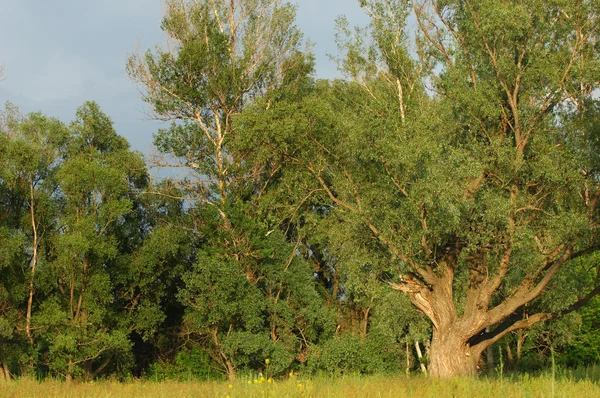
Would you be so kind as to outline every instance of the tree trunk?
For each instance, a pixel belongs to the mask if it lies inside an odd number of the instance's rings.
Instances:
[[[473,349],[468,345],[467,340],[454,333],[448,332],[442,333],[434,328],[431,346],[430,367],[430,373],[433,377],[444,378],[449,378],[457,376],[477,376],[478,364],[482,352]]]
[[[87,360],[83,362],[84,376],[84,381],[88,382],[92,380],[93,378],[93,361],[91,360]]]
[[[494,358],[492,346],[490,344],[490,346],[486,348],[485,353],[486,351],[486,359],[487,371],[490,376],[493,376],[495,372],[494,365]],[[490,332],[490,327],[486,328],[486,332]]]
[[[421,370],[423,374],[427,375],[427,369],[423,359],[422,351],[421,350],[419,341],[415,341],[415,347],[420,364]]]
[[[570,258],[571,250],[565,250],[561,257],[553,260],[562,250],[557,249],[557,253],[544,266],[551,264],[552,272],[548,272],[532,289],[525,279],[515,293],[498,305],[490,307],[490,301],[500,284],[508,266],[511,250],[507,251],[501,263],[499,274],[492,278],[482,276],[487,268],[483,260],[476,258],[469,264],[469,287],[463,312],[458,313],[453,295],[454,283],[454,272],[457,262],[457,254],[450,251],[443,260],[438,262],[436,272],[430,267],[416,267],[418,277],[410,274],[403,277],[400,283],[391,286],[408,294],[411,302],[429,318],[433,325],[433,336],[431,344],[429,373],[432,377],[449,378],[457,376],[476,376],[479,369],[479,362],[485,349],[498,341],[509,333],[521,330],[517,343],[517,363],[520,358],[522,346],[527,334],[521,331],[536,324],[578,309],[593,297],[600,292],[600,287],[593,290],[587,295],[559,313],[547,313],[527,314],[519,309],[527,303],[538,297],[560,265]]]
[[[494,359],[492,346],[490,346],[486,348],[486,359],[487,371],[490,376],[492,376],[495,374],[494,363]]]
[[[5,363],[1,363],[3,364],[0,364],[0,373],[2,373],[2,378],[3,376],[4,381],[8,382],[11,378],[10,372],[7,365]]]
[[[362,309],[362,318],[360,321],[360,335],[362,340],[365,340],[367,336],[369,319],[369,315],[371,308],[367,307]]]
[[[410,372],[410,365],[411,367],[410,360],[410,352],[408,340],[406,342],[406,375],[409,376]]]
[[[227,359],[225,363],[226,363],[227,374],[228,380],[233,381],[235,380],[236,376],[235,366],[233,364],[231,360]]]
[[[68,384],[72,383],[73,379],[73,375],[74,365],[71,358],[70,357],[68,363],[67,367],[67,371],[65,376],[65,380],[66,384]]]
[[[33,346],[34,342],[31,332],[31,326],[32,308],[34,292],[34,280],[38,258],[38,247],[39,243],[38,240],[37,223],[35,217],[35,211],[34,202],[35,204],[33,181],[30,184],[30,210],[31,224],[33,236],[33,254],[31,262],[30,270],[29,293],[27,304],[26,319],[26,334],[31,345]]]
[[[440,273],[436,275],[431,272],[423,274],[429,281],[431,288],[424,287],[413,279],[408,279],[404,288],[408,292],[412,302],[428,316],[433,325],[433,333],[430,347],[429,364],[429,373],[432,377],[441,378],[451,378],[457,376],[477,376],[478,366],[482,351],[487,347],[482,345],[472,346],[469,340],[486,326],[482,324],[483,318],[468,305],[463,316],[458,316],[453,299],[454,268],[457,260],[449,257],[450,262],[440,262]]]
[[[523,330],[518,330],[517,333],[517,347],[516,352],[517,356],[515,368],[515,371],[519,371],[520,361],[521,363],[523,345],[527,336],[527,334],[525,334]]]

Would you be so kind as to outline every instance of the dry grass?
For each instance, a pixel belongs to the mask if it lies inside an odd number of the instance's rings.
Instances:
[[[47,381],[40,383],[31,379],[24,379],[7,383],[0,383],[0,397],[103,397],[121,397],[125,398],[160,397],[176,398],[183,397],[250,397],[321,397],[332,398],[363,397],[466,397],[470,398],[481,397],[600,397],[600,386],[590,381],[575,381],[564,379],[554,382],[548,377],[530,378],[526,376],[517,381],[478,379],[480,380],[460,379],[441,381],[417,377],[349,377],[337,379],[318,378],[307,380],[293,378],[289,380],[248,384],[248,380],[239,380],[230,385],[226,382],[190,382],[186,383],[137,381],[128,383],[109,382],[79,383],[66,384],[58,381]]]

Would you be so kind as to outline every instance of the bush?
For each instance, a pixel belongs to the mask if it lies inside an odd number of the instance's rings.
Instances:
[[[182,350],[176,355],[174,363],[154,363],[149,366],[147,376],[148,380],[174,380],[178,381],[199,380],[219,380],[223,379],[223,375],[219,372],[214,363],[207,353],[197,348],[189,350]]]
[[[307,369],[313,373],[324,372],[336,376],[344,374],[364,374],[387,373],[399,371],[405,358],[401,346],[375,333],[371,333],[364,339],[356,335],[350,334],[335,337],[327,341],[320,347],[315,347],[307,364]]]

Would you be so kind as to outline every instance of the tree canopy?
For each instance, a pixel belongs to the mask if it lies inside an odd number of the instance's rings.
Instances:
[[[532,303],[541,298],[559,273],[578,272],[572,260],[598,249],[597,214],[598,182],[588,134],[595,129],[578,127],[587,116],[597,105],[594,93],[598,88],[598,8],[596,2],[559,2],[550,6],[539,2],[404,2],[387,0],[362,3],[371,16],[370,37],[347,37],[351,33],[341,20],[341,46],[346,52],[340,63],[352,81],[321,82],[312,86],[303,98],[271,105],[258,104],[245,114],[242,124],[251,130],[252,145],[278,157],[286,165],[281,176],[278,200],[314,213],[326,224],[329,255],[344,259],[409,296],[413,304],[432,321],[431,372],[439,376],[475,373],[482,350],[511,332],[577,309],[600,290],[594,286],[563,307],[531,313]],[[411,11],[416,20],[416,53],[411,54],[405,20]]]
[[[0,367],[5,378],[26,374],[91,380],[104,375],[185,378],[234,378],[243,371],[279,377],[293,371],[339,374],[422,370],[440,378],[471,374],[494,367],[492,346],[497,345],[516,369],[537,346],[557,349],[566,364],[577,365],[597,356],[598,345],[593,333],[597,323],[600,173],[600,4],[593,0],[453,1],[359,0],[371,22],[356,29],[344,18],[337,20],[338,63],[343,79],[316,80],[313,57],[295,24],[295,7],[279,0],[166,1],[162,26],[168,45],[129,56],[127,74],[140,90],[151,117],[171,123],[154,135],[155,154],[145,157],[133,150],[94,101],[81,105],[70,124],[38,113],[23,115],[10,103],[0,115]],[[147,168],[166,168],[167,178],[153,178]]]

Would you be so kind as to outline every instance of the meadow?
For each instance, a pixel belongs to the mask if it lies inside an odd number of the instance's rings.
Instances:
[[[232,383],[226,382],[158,382],[137,380],[128,382],[107,381],[84,383],[66,383],[59,381],[47,381],[41,382],[31,379],[22,379],[0,384],[0,396],[15,398],[28,397],[61,398],[90,397],[136,397],[214,397],[229,398],[246,397],[250,398],[277,397],[312,397],[335,398],[360,397],[386,398],[405,397],[423,398],[428,397],[573,397],[581,398],[600,396],[600,388],[597,371],[578,373],[572,372],[564,373],[553,378],[551,374],[532,377],[525,375],[506,378],[490,378],[439,380],[418,376],[373,376],[369,377],[351,376],[336,378],[315,378],[305,379],[294,376],[285,380],[272,380],[241,378]]]

